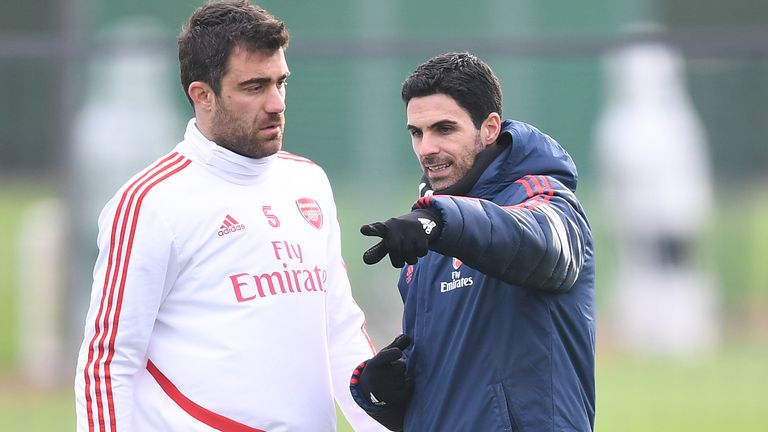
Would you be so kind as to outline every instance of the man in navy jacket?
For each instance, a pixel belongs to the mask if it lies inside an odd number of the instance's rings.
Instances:
[[[364,261],[372,265],[388,255],[393,266],[402,268],[398,286],[404,303],[403,334],[353,372],[350,388],[356,402],[374,418],[392,430],[419,431],[591,431],[594,427],[595,401],[594,364],[595,343],[594,254],[590,226],[575,194],[578,173],[570,156],[553,139],[527,123],[501,119],[502,99],[499,81],[487,64],[467,52],[438,55],[420,66],[404,82],[402,91],[413,148],[424,172],[418,200],[409,214],[361,227],[361,233],[382,239],[364,254]]]

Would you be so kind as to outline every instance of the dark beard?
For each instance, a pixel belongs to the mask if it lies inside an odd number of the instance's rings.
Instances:
[[[282,139],[281,133],[268,140],[264,140],[257,136],[258,130],[252,125],[248,127],[244,125],[227,110],[218,107],[214,115],[213,123],[214,127],[211,133],[213,142],[220,146],[240,155],[247,157],[256,159],[270,156],[276,152],[273,146],[267,144],[271,141],[276,140],[281,141]],[[280,120],[280,114],[274,114],[272,121],[276,122]],[[278,144],[276,149],[280,149],[280,144]]]
[[[439,195],[444,195],[467,196],[487,167],[498,157],[508,144],[507,140],[498,139],[496,144],[490,146],[476,155],[474,164],[464,177],[452,185],[440,190],[434,190],[430,184],[426,174],[422,178],[419,187],[419,196],[423,197],[430,192]]]

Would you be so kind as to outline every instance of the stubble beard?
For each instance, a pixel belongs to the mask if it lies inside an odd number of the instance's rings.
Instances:
[[[281,114],[272,114],[268,122],[279,122],[281,126],[279,131],[269,136],[260,136],[258,124],[249,123],[233,115],[231,111],[222,105],[218,105],[214,114],[212,122],[212,141],[218,145],[243,156],[257,159],[273,155],[281,149],[284,124]]]
[[[475,140],[472,147],[468,148],[456,158],[452,159],[456,172],[450,177],[445,179],[441,179],[436,182],[430,179],[430,184],[434,190],[444,190],[454,185],[464,178],[473,166],[478,153],[485,149],[480,136],[479,130],[476,135]],[[444,161],[438,156],[434,158],[426,158],[422,161],[423,165],[430,164],[434,162],[439,162]],[[425,169],[425,173],[429,180],[429,172]]]

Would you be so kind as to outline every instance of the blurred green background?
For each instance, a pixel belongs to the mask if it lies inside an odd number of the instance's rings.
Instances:
[[[530,122],[557,139],[571,154],[580,170],[579,194],[595,231],[598,271],[597,431],[768,431],[768,208],[768,3],[758,0],[707,1],[685,0],[588,0],[572,3],[549,0],[408,1],[336,0],[313,2],[266,0],[259,3],[287,23],[293,37],[287,55],[292,74],[288,88],[285,150],[309,157],[325,168],[335,188],[347,264],[356,298],[365,311],[375,344],[383,347],[399,330],[400,303],[394,285],[398,272],[383,265],[364,268],[359,255],[370,243],[356,232],[361,224],[404,212],[414,200],[419,172],[404,126],[405,114],[399,95],[401,81],[416,66],[433,55],[446,51],[471,50],[489,63],[500,78],[504,93],[504,116]],[[73,369],[90,288],[88,278],[96,252],[94,243],[98,211],[110,194],[140,166],[171,148],[181,137],[190,109],[177,83],[175,40],[181,25],[201,1],[41,0],[6,4],[0,18],[0,179],[0,431],[74,431]],[[709,349],[685,356],[623,350],[616,329],[616,241],[601,196],[594,130],[606,102],[604,60],[608,51],[648,38],[677,48],[684,58],[686,90],[706,133],[713,179],[714,209],[696,245],[696,265],[712,277],[718,294],[717,344]],[[120,119],[147,110],[157,122],[130,125],[151,135],[164,125],[173,138],[156,148],[109,131],[89,134],[88,123],[112,124],[104,112],[117,106]],[[54,322],[54,348],[27,347],[22,336],[34,321]],[[116,58],[154,58],[151,87],[140,70],[114,75],[108,64]],[[50,377],[33,376],[28,351],[48,354],[41,367],[51,369]],[[33,298],[54,303],[24,308],[34,288],[44,284],[56,293]],[[150,105],[119,105],[149,89]],[[124,33],[128,23],[139,23],[146,32]],[[349,430],[342,418],[338,430]]]

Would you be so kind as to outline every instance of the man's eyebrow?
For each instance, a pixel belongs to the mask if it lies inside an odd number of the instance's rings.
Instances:
[[[444,119],[436,122],[428,126],[427,129],[435,129],[444,126],[454,126],[458,124],[458,122],[454,120]],[[421,130],[421,128],[415,126],[410,124],[406,125],[407,130]]]
[[[273,80],[267,77],[255,77],[238,83],[238,86],[243,87],[256,84],[261,85],[267,84]],[[287,79],[290,74],[291,73],[287,73],[280,76],[276,81],[281,81]]]
[[[430,129],[433,129],[438,128],[444,126],[454,126],[458,124],[458,122],[454,120],[444,119],[439,121],[438,121],[429,126]]]

